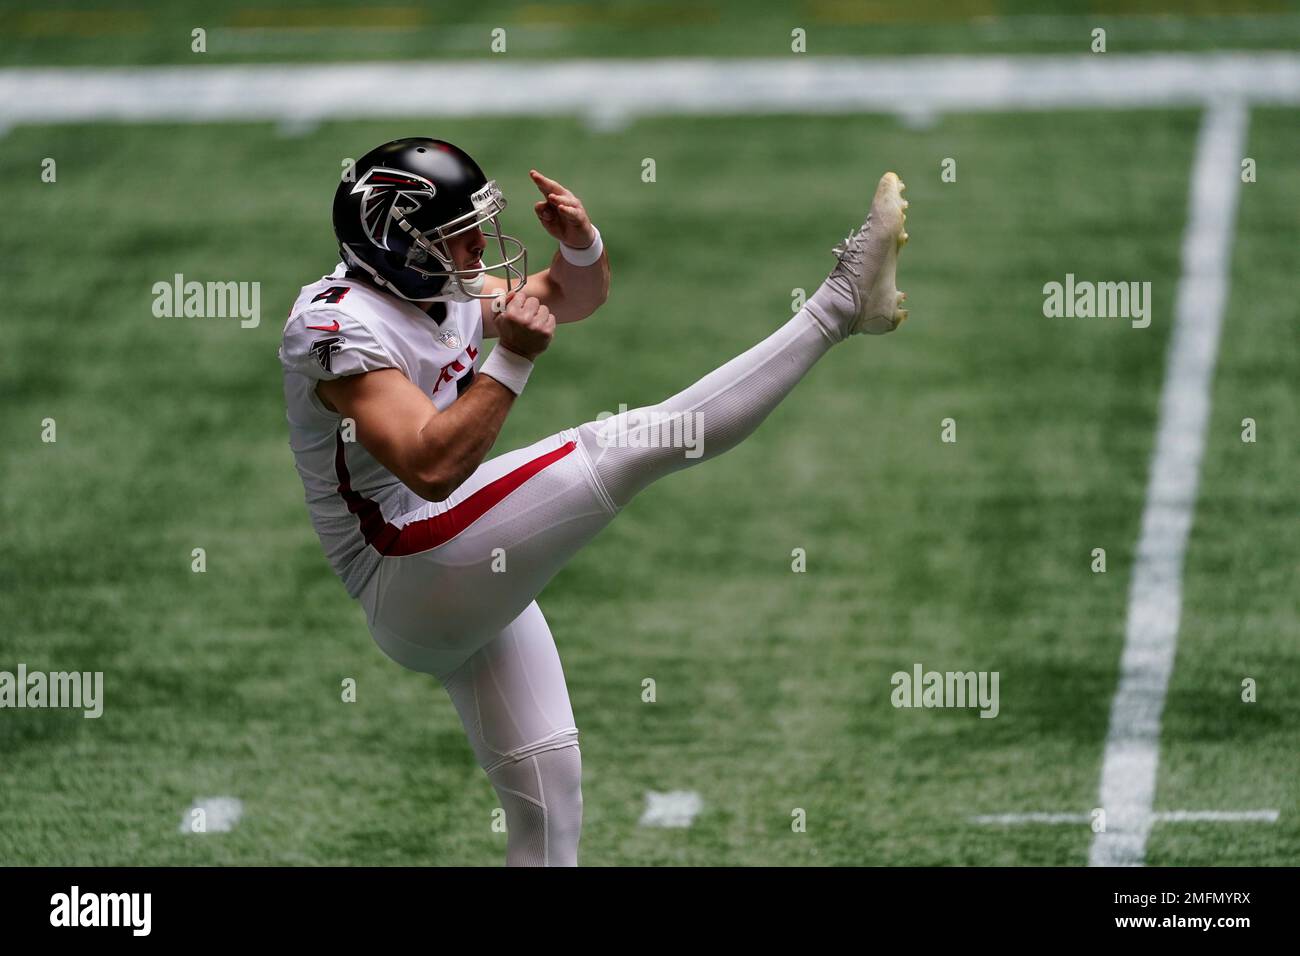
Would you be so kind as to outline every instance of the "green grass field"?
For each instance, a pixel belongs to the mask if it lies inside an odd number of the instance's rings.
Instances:
[[[795,287],[814,288],[832,262],[827,250],[860,216],[879,172],[894,167],[909,184],[911,241],[900,272],[913,318],[899,334],[838,348],[741,449],[647,490],[543,595],[584,737],[585,864],[1084,864],[1092,835],[1086,826],[978,826],[971,814],[1089,810],[1094,806],[1167,346],[1198,113],[1141,111],[955,116],[918,131],[883,117],[657,119],[602,133],[571,121],[333,124],[287,139],[270,125],[17,127],[0,149],[0,283],[5,299],[0,669],[105,671],[106,713],[98,721],[55,710],[0,714],[0,864],[499,864],[506,839],[489,828],[496,801],[440,688],[384,659],[318,550],[287,446],[275,346],[295,290],[334,265],[327,204],[342,160],[392,136],[430,132],[468,147],[515,201],[506,222],[537,251],[548,248],[525,203],[529,165],[573,185],[604,232],[615,274],[611,301],[587,324],[562,329],[497,445],[505,451],[611,408],[659,400],[783,322]],[[1277,824],[1159,824],[1147,850],[1152,864],[1300,863],[1297,495],[1300,357],[1294,332],[1295,188],[1300,171],[1300,119],[1293,110],[1254,110],[1249,141],[1260,181],[1244,187],[1201,493],[1188,554],[1180,645],[1165,718],[1156,809],[1280,809]],[[1121,320],[1044,319],[1041,286],[1066,274],[1153,282],[1154,323],[1142,331]],[[890,674],[919,662],[929,669],[1000,671],[1001,714],[892,708]],[[262,282],[262,321],[154,318],[150,286],[175,274]],[[646,790],[699,790],[705,810],[688,831],[638,827]],[[238,795],[247,813],[233,833],[197,838],[176,832],[192,798]],[[58,158],[58,183],[39,181],[41,158]],[[940,183],[939,162],[957,156],[958,182]],[[1259,681],[1258,703],[1239,701],[1242,678]],[[1260,423],[1256,445],[1238,439],[1245,416]],[[1108,573],[1090,573],[1094,547],[1107,549]],[[657,159],[658,182],[640,182],[644,156]],[[806,548],[807,573],[791,573],[791,549]],[[339,701],[344,677],[357,679],[357,703]],[[658,703],[640,702],[645,677],[657,680]],[[957,443],[939,441],[945,417],[957,420]],[[207,573],[190,571],[194,547],[207,550]],[[44,418],[56,419],[57,443],[40,441]],[[791,832],[793,809],[807,811],[807,833]]]
[[[0,37],[0,63],[186,64],[484,57],[490,55],[537,58],[656,56],[784,56],[791,52],[792,30],[803,29],[806,53],[813,55],[899,55],[933,53],[1088,53],[1094,28],[1106,29],[1108,52],[1295,48],[1300,42],[1300,4],[1293,0],[941,0],[657,0],[571,0],[567,3],[490,0],[461,5],[398,0],[367,6],[347,0],[50,0],[37,6],[23,0],[0,0],[6,30]],[[495,30],[504,30],[505,50],[491,49]],[[194,51],[194,29],[204,29],[202,53]]]

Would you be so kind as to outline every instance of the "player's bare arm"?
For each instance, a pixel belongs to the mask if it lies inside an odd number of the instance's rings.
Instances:
[[[358,441],[383,465],[416,494],[429,501],[443,501],[477,469],[493,445],[516,395],[487,370],[450,406],[441,412],[425,393],[396,369],[389,368],[317,383],[317,392],[328,408],[356,422]],[[499,318],[500,347],[532,362],[549,345],[556,323],[548,308],[532,296],[516,295]]]
[[[610,274],[608,259],[602,245],[598,248],[599,236],[579,198],[565,186],[534,169],[529,175],[543,197],[534,204],[534,211],[543,228],[564,247],[569,247],[569,258],[558,248],[548,268],[528,276],[523,291],[546,305],[559,323],[577,322],[593,314],[608,297]],[[483,302],[484,336],[491,337],[497,335],[495,301]],[[506,290],[506,280],[488,275],[484,281],[484,291],[499,294]],[[592,256],[581,256],[583,252],[595,252],[595,261],[587,263]]]

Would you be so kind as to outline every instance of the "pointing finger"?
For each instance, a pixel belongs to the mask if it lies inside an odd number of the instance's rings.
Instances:
[[[530,170],[530,175],[534,182],[540,187],[545,187],[542,192],[551,191],[563,191],[564,187],[558,182],[546,176],[537,170]]]
[[[566,192],[565,188],[559,183],[534,170],[530,174],[533,181],[541,193],[545,196]]]

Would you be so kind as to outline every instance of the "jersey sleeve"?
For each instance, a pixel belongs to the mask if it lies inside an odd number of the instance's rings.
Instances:
[[[297,372],[315,380],[330,380],[385,368],[401,368],[388,349],[369,326],[355,317],[334,309],[311,309],[302,311],[292,317],[286,325],[279,354],[282,365],[286,370]]]

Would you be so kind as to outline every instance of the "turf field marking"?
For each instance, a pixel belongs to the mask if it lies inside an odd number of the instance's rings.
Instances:
[[[1280,815],[1279,810],[1256,810],[1252,811],[1167,811],[1153,814],[1158,822],[1259,822],[1276,823]]]
[[[1032,812],[972,816],[968,819],[973,823],[991,825],[1014,825],[1031,823],[1052,824],[1088,824],[1091,820],[1091,815],[1083,813]]]
[[[179,830],[182,834],[224,833],[233,830],[243,815],[243,803],[239,798],[228,796],[216,796],[214,797],[199,797],[184,811]],[[202,829],[198,828],[198,820],[202,820]]]
[[[686,828],[691,826],[704,805],[700,793],[693,791],[672,791],[664,793],[649,791],[646,794],[646,807],[639,821],[639,825],[670,828]]]
[[[1255,822],[1276,823],[1281,812],[1274,809],[1244,811],[1196,811],[1182,810],[1155,812],[1150,815],[1155,822]],[[1074,813],[1029,812],[972,816],[969,822],[985,825],[1055,824],[1091,824],[1091,814]]]
[[[914,117],[949,111],[1200,106],[1221,95],[1259,103],[1300,105],[1300,55],[1281,53],[1168,53],[1133,55],[842,57],[746,59],[672,58],[640,60],[494,61],[130,67],[126,68],[24,67],[0,69],[0,130],[20,123],[280,121],[427,116],[578,115],[610,128],[639,116],[875,112]],[[430,88],[450,92],[430,101]]]
[[[1183,561],[1193,517],[1210,410],[1211,390],[1229,282],[1229,269],[1248,112],[1241,100],[1222,100],[1208,105],[1199,130],[1181,255],[1182,267],[1174,305],[1174,320],[1159,408],[1158,426],[1129,597],[1119,681],[1112,704],[1101,778],[1099,804],[1107,813],[1108,827],[1093,839],[1088,862],[1095,866],[1142,865],[1153,822],[1162,712],[1175,657],[1180,616]]]

